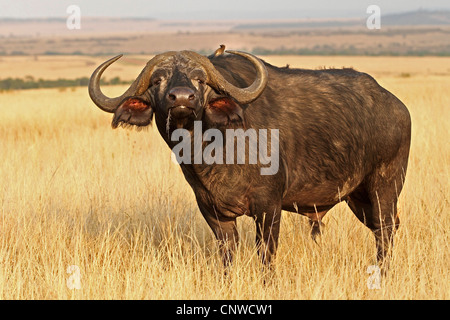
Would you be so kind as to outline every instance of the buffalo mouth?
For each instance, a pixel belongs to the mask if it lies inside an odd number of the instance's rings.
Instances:
[[[178,105],[180,106],[172,106],[169,110],[170,117],[172,117],[178,119],[183,119],[195,114],[195,110],[193,107],[182,105]]]
[[[169,136],[172,131],[176,129],[180,129],[181,128],[189,130],[193,127],[194,120],[196,119],[197,115],[195,108],[188,106],[182,105],[177,106],[173,106],[168,109],[168,113],[166,121],[166,131]]]

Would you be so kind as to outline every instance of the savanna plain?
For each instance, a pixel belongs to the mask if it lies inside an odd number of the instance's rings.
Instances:
[[[185,180],[178,165],[171,161],[170,152],[154,126],[144,130],[110,129],[111,115],[101,111],[91,102],[85,87],[7,91],[0,92],[0,299],[448,299],[450,295],[449,201],[450,135],[450,57],[348,57],[268,56],[262,58],[275,65],[307,68],[350,67],[372,74],[380,84],[400,98],[410,110],[413,126],[411,153],[404,189],[399,198],[400,227],[396,235],[391,267],[378,286],[368,285],[374,279],[369,267],[376,263],[374,240],[371,231],[361,224],[344,203],[339,204],[325,216],[323,233],[315,242],[310,238],[308,219],[294,213],[283,212],[278,253],[271,273],[262,270],[254,245],[255,230],[253,220],[247,217],[238,219],[241,242],[233,265],[225,276],[213,235],[197,208],[193,192]],[[108,57],[67,56],[39,57],[2,57],[0,63],[1,77],[19,74],[45,78],[90,76],[95,66]],[[125,57],[108,71],[104,76],[128,79],[137,76],[149,57]],[[103,89],[107,95],[120,95],[127,86],[108,86]]]

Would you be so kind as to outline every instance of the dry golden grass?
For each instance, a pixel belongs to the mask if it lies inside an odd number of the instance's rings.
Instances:
[[[324,219],[326,226],[317,244],[310,239],[308,222],[304,217],[288,212],[283,213],[279,248],[272,279],[263,285],[264,278],[254,245],[254,224],[249,217],[241,217],[238,222],[242,242],[228,277],[224,276],[213,235],[197,208],[193,193],[176,165],[170,161],[170,152],[154,128],[141,132],[110,128],[111,116],[97,109],[88,97],[86,88],[65,91],[53,90],[20,91],[0,94],[0,147],[2,158],[0,170],[0,299],[448,299],[450,291],[449,266],[449,168],[450,162],[449,133],[450,77],[416,73],[418,67],[412,63],[410,67],[379,78],[380,83],[399,97],[409,108],[413,121],[413,139],[406,184],[399,201],[401,226],[397,234],[391,270],[382,280],[380,289],[369,289],[367,268],[375,263],[375,245],[371,232],[356,219],[345,204],[337,205]],[[364,59],[368,64],[352,65],[361,70],[373,69],[378,60],[384,66],[396,66],[397,58]],[[75,274],[67,268],[72,265],[79,266],[81,289],[69,289],[67,283]],[[326,59],[320,65],[342,66],[340,57]],[[107,94],[120,94],[125,87],[104,88]],[[435,66],[445,60],[433,59]],[[402,77],[400,71],[412,75]]]

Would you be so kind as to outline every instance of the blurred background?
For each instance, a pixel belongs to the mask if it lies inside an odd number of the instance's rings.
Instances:
[[[341,1],[319,0],[311,2],[286,0],[272,1],[267,0],[251,1],[228,0],[222,1],[192,0],[153,1],[135,0],[130,1],[44,0],[39,2],[27,0],[13,2],[0,0],[0,90],[40,87],[85,85],[94,66],[103,58],[118,54],[126,54],[120,62],[128,66],[135,65],[139,68],[121,68],[119,74],[110,78],[111,84],[119,84],[132,80],[138,73],[141,66],[153,55],[170,50],[191,50],[204,54],[210,54],[222,43],[230,49],[247,51],[262,56],[411,56],[450,56],[450,2],[444,0],[422,1],[367,1],[345,0]],[[73,82],[49,83],[57,78],[70,78]],[[279,63],[295,65],[295,61],[285,58]],[[352,66],[345,60],[337,67]],[[303,66],[320,68],[320,63]],[[96,57],[103,57],[98,60],[89,57]]]
[[[208,54],[223,42],[230,48],[244,50],[257,54],[334,55],[450,55],[450,2],[444,0],[422,1],[366,1],[346,0],[340,1],[320,0],[311,2],[287,0],[271,1],[267,0],[251,1],[228,0],[222,1],[192,0],[152,1],[137,0],[127,1],[50,1],[1,1],[0,2],[0,55],[56,55],[60,54],[95,55],[123,53],[134,54],[154,54],[169,50],[191,49]],[[367,11],[372,4],[379,8],[380,29],[369,29],[366,24],[372,13]],[[67,26],[74,23],[73,14],[79,16],[77,28]]]

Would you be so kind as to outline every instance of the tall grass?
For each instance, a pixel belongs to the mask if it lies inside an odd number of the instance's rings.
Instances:
[[[338,204],[324,219],[326,226],[317,243],[310,239],[308,221],[304,217],[288,212],[283,213],[279,248],[272,275],[262,272],[254,244],[255,231],[252,219],[244,216],[238,220],[241,241],[234,264],[225,277],[212,233],[197,208],[193,193],[177,165],[170,161],[170,153],[154,127],[142,132],[110,128],[111,116],[97,109],[89,99],[85,88],[64,92],[48,89],[0,93],[0,299],[448,299],[450,290],[449,267],[449,131],[450,79],[445,77],[409,78],[381,78],[382,84],[402,99],[409,108],[413,119],[413,141],[406,183],[399,202],[401,226],[397,234],[392,266],[387,276],[382,279],[380,289],[369,289],[367,268],[375,263],[375,244],[371,232],[358,221],[345,204]],[[80,289],[70,289],[68,282],[74,275],[68,267],[74,265],[79,268]],[[107,93],[120,94],[125,87],[113,87]]]

